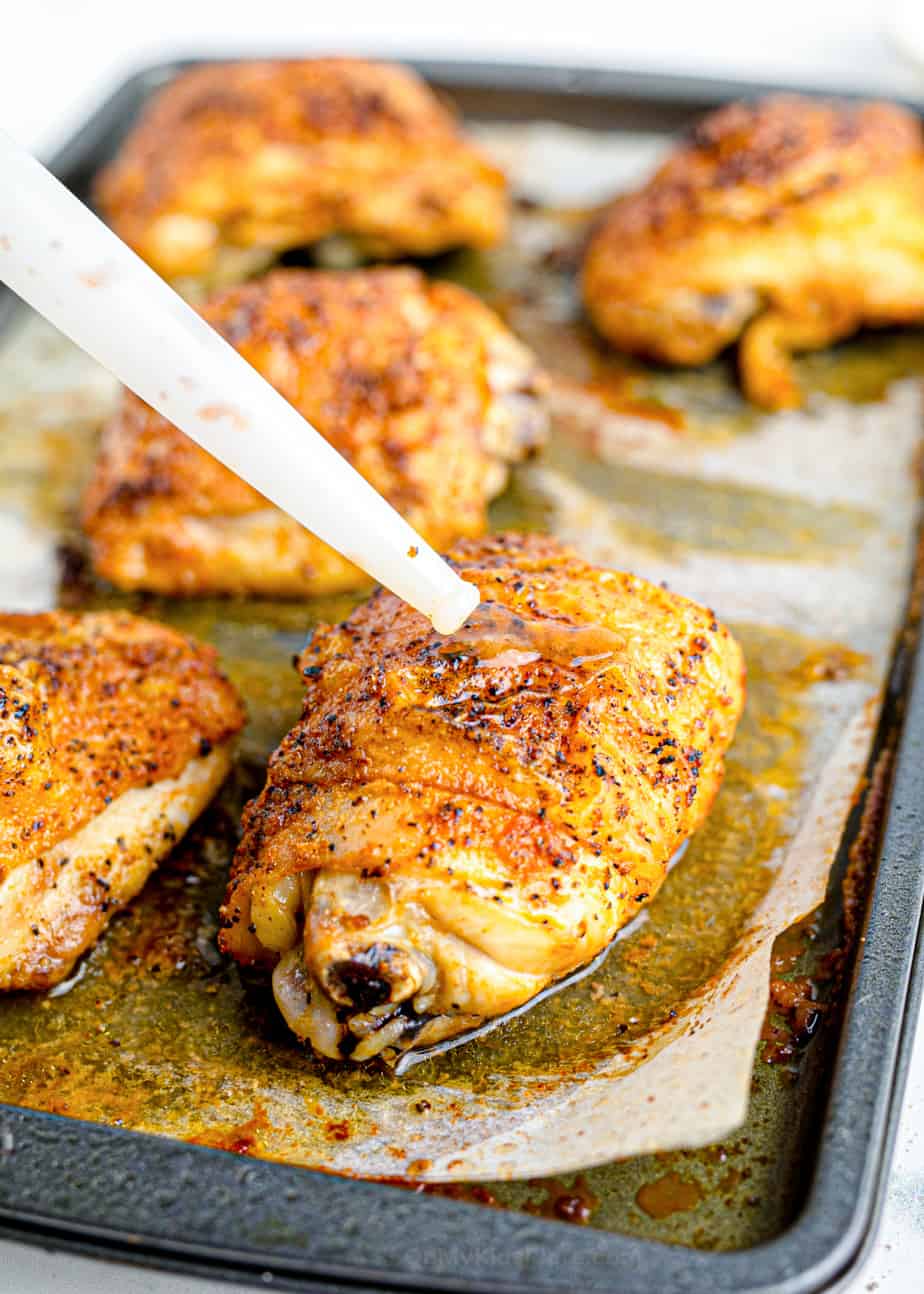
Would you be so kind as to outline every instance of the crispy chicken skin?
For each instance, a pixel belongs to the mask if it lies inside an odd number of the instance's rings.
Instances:
[[[413,72],[397,66],[344,58],[206,65],[180,75],[156,97],[96,186],[96,201],[118,234],[167,279],[233,274],[262,260],[262,269],[279,253],[338,234],[351,236],[371,258],[433,254],[459,245],[489,246],[504,236],[508,214],[505,176],[462,134],[455,115]]]
[[[516,1007],[595,956],[659,889],[672,856],[706,816],[723,777],[723,760],[744,701],[744,669],[739,647],[708,610],[638,578],[591,566],[550,538],[510,536],[458,544],[452,556],[459,573],[479,586],[484,603],[456,634],[440,638],[420,615],[388,593],[378,592],[341,626],[318,629],[299,661],[307,689],[302,718],[271,758],[265,790],[248,807],[221,921],[220,945],[240,961],[274,964],[275,997],[290,1027],[325,1056],[361,1060],[444,1039]]]
[[[284,269],[216,296],[204,315],[430,542],[441,548],[458,538],[484,532],[487,502],[504,487],[508,466],[544,440],[547,414],[538,398],[543,384],[532,357],[485,305],[456,285],[429,281],[415,269],[390,268],[336,273]],[[97,570],[119,587],[177,594],[248,593],[294,597],[344,590],[365,582],[358,569],[275,507],[129,392],[105,433],[99,460],[85,500],[84,520]]]
[[[0,614],[0,989],[34,989],[52,986],[67,975],[77,957],[93,944],[113,912],[126,905],[217,790],[229,769],[234,736],[243,724],[243,711],[235,690],[217,669],[215,651],[166,628],[127,614]]]
[[[728,106],[705,118],[640,191],[616,199],[605,211],[586,246],[581,287],[586,308],[600,332],[622,350],[685,366],[703,363],[737,340],[743,386],[751,400],[771,410],[799,406],[802,396],[791,366],[792,352],[821,348],[863,326],[898,324],[924,319],[924,152],[920,122],[908,112],[888,104],[820,102],[794,96]]]

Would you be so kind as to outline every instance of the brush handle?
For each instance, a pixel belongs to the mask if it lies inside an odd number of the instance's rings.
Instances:
[[[429,618],[442,634],[455,630],[478,604],[478,589],[464,581],[310,424],[178,295],[40,163],[0,131],[0,278],[31,306],[163,416],[293,518]]]

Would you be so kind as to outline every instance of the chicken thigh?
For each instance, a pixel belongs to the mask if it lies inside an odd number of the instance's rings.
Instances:
[[[340,272],[282,270],[218,295],[204,311],[205,318],[254,365],[428,541],[439,547],[485,531],[487,503],[506,483],[507,467],[543,442],[546,428],[542,378],[531,355],[488,308],[461,287],[429,280],[412,268]],[[104,433],[100,456],[86,496],[83,517],[97,571],[119,587],[173,594],[250,593],[294,598],[354,588],[366,579],[356,567],[282,512],[133,395],[126,392],[122,406]]]
[[[700,365],[736,341],[744,390],[753,401],[771,410],[798,406],[803,398],[790,361],[793,352],[822,348],[862,327],[902,324],[924,320],[924,139],[919,121],[908,112],[888,104],[822,102],[789,95],[753,104],[732,104],[705,118],[641,190],[618,198],[605,210],[590,238],[583,261],[582,293],[590,317],[604,336],[622,350],[675,364]]]
[[[92,945],[112,915],[138,893],[149,875],[214,795],[229,770],[234,739],[245,718],[237,694],[216,666],[215,651],[162,626],[125,614],[0,614],[0,989],[43,989],[65,978],[79,955]]]
[[[335,235],[348,236],[365,256],[381,259],[406,254],[429,255],[461,245],[489,246],[505,234],[508,200],[504,175],[462,134],[455,114],[411,71],[397,66],[345,58],[202,65],[179,76],[156,96],[96,185],[97,203],[118,234],[167,279],[204,279],[213,287],[267,267],[280,253]]]
[[[526,1003],[541,990],[591,960],[659,889],[671,858],[710,811],[744,698],[741,650],[709,610],[633,576],[591,566],[550,538],[509,536],[459,544],[452,557],[462,577],[479,585],[483,604],[457,633],[440,638],[424,618],[389,593],[378,592],[342,625],[317,629],[300,662],[307,688],[303,716],[272,758],[264,791],[248,806],[222,918],[221,946],[242,962],[274,964],[274,996],[290,1027],[324,1056],[360,1061],[447,1039]]]

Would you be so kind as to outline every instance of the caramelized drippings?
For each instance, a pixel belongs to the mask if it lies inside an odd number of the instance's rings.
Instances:
[[[675,431],[683,431],[687,425],[687,417],[683,410],[667,404],[656,398],[639,394],[639,387],[643,384],[636,375],[619,372],[609,372],[602,369],[599,375],[583,385],[584,390],[598,399],[609,411],[626,416],[661,423]]]
[[[656,1179],[643,1185],[638,1191],[635,1198],[638,1207],[650,1217],[660,1220],[678,1212],[685,1212],[697,1207],[703,1197],[703,1191],[699,1183],[692,1179],[683,1177],[675,1171],[671,1171]]]
[[[795,682],[807,687],[819,682],[838,682],[861,675],[870,665],[869,655],[855,652],[844,644],[826,644],[813,652],[808,653],[791,672],[791,676]]]
[[[240,1155],[261,1157],[262,1136],[272,1129],[266,1109],[260,1102],[256,1100],[252,1118],[240,1124],[224,1127],[207,1128],[196,1135],[185,1138],[188,1143],[221,1150]]]
[[[444,1183],[415,1181],[411,1178],[396,1176],[381,1176],[372,1179],[382,1184],[394,1186],[419,1194],[433,1195],[480,1205],[487,1207],[500,1208],[504,1207],[488,1187],[479,1183],[457,1182],[448,1182]]]
[[[529,1183],[545,1192],[541,1198],[527,1202],[523,1207],[523,1211],[540,1217],[582,1225],[588,1225],[599,1202],[583,1175],[578,1175],[570,1186],[557,1177],[534,1179]]]

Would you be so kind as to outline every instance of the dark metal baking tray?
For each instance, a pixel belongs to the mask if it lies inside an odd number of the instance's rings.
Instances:
[[[148,1265],[295,1289],[440,1289],[464,1291],[614,1290],[642,1294],[654,1289],[800,1293],[837,1288],[856,1265],[872,1237],[884,1186],[924,979],[920,926],[924,889],[924,675],[921,646],[907,639],[896,659],[882,732],[902,726],[889,809],[860,941],[846,987],[835,1055],[823,1057],[828,1073],[815,1135],[805,1137],[802,1204],[788,1229],[767,1243],[736,1252],[704,1252],[359,1182],[9,1106],[0,1106],[0,1235]],[[415,62],[421,72],[475,118],[499,120],[550,119],[598,128],[676,131],[702,111],[728,100],[767,92],[772,86],[556,67]],[[84,197],[92,175],[113,151],[146,98],[192,59],[145,69],[124,84],[52,160],[53,170]],[[15,310],[14,298],[0,294],[0,326]]]

